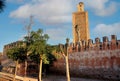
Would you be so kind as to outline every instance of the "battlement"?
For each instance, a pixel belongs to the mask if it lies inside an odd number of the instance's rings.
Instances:
[[[3,51],[3,55],[4,53],[5,55],[7,50],[16,46],[17,46],[21,45],[19,44],[24,45],[24,42],[22,41],[17,41],[15,42],[14,42],[4,45]]]
[[[69,46],[69,56],[68,54],[70,72],[71,76],[82,77],[81,75],[86,76],[92,77],[95,78],[95,77],[99,79],[99,78],[104,79],[106,79],[114,81],[119,81],[120,79],[120,40],[117,40],[117,39],[116,35],[111,35],[111,40],[109,40],[107,36],[104,36],[101,42],[100,38],[95,38],[95,40],[94,44],[92,39],[90,39],[87,41],[82,41],[75,43],[71,43]],[[65,60],[62,54],[56,54],[56,57],[59,56],[59,58],[57,58],[57,62],[56,60],[53,65],[50,69],[50,71],[54,73],[58,73],[65,74]]]
[[[13,42],[4,46],[5,49],[7,49],[17,46],[21,43],[23,43],[23,41],[15,41],[17,42]]]
[[[95,42],[94,44],[92,39],[90,39],[87,41],[83,41],[85,40],[75,43],[70,43],[69,49],[69,53],[78,52],[88,51],[93,50],[111,50],[120,49],[120,40],[117,40],[117,36],[115,35],[111,35],[111,40],[109,40],[107,36],[104,36],[102,39],[102,43],[100,39],[101,38],[96,37],[98,38],[95,38]]]

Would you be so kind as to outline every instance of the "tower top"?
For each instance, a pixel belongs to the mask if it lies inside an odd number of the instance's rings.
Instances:
[[[83,2],[79,2],[78,6],[77,4],[78,10],[79,12],[83,12],[84,10],[84,3]]]

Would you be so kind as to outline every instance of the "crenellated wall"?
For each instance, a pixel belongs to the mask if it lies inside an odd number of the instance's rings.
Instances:
[[[105,78],[120,79],[120,49],[115,49],[117,50],[110,50],[94,51],[81,52],[77,52],[70,54],[69,53],[69,58],[70,74],[73,76],[80,76],[84,75],[91,76],[95,75],[94,76],[99,78],[100,77]],[[55,63],[54,61],[53,67],[49,70],[52,70],[52,72],[61,73],[61,74],[65,74],[65,62],[64,58],[62,58],[58,59]]]
[[[116,35],[111,35],[111,40],[110,42],[107,36],[105,36],[103,37],[102,42],[101,42],[100,38],[95,38],[95,42],[94,44],[92,39],[87,40],[89,41],[87,42],[82,40],[82,41],[74,43],[70,43],[69,49],[69,53],[77,52],[81,52],[95,50],[111,50],[120,49],[120,40],[117,40],[117,39]]]
[[[70,72],[71,76],[78,76],[78,77],[82,76],[86,76],[100,78],[104,78],[111,79],[120,80],[120,41],[116,40],[116,36],[114,35],[112,35],[111,42],[110,40],[109,42],[107,37],[103,37],[103,42],[100,42],[100,39],[98,38],[95,39],[95,43],[93,45],[92,40],[89,40],[88,45],[89,46],[85,46],[85,44],[81,45],[79,43],[75,45],[71,44],[69,50],[69,60]],[[59,59],[58,58],[56,62],[54,62],[53,67],[50,68],[51,71],[58,74],[58,73],[63,74],[65,74],[65,61],[62,55],[61,55]]]
[[[107,36],[103,37],[103,42],[100,41],[100,38],[96,38],[95,41],[95,43],[93,43],[93,40],[89,39],[88,42],[88,44],[86,44],[86,41],[81,41],[77,43],[71,43],[69,46],[69,60],[70,72],[71,76],[84,77],[84,76],[98,78],[103,79],[101,78],[114,79],[113,81],[120,80],[120,40],[117,40],[117,37],[115,35],[111,35],[111,39],[110,42]],[[50,67],[50,72],[52,72],[58,74],[65,74],[65,60],[61,53],[56,55],[58,55],[57,59],[58,60],[54,62],[52,67]],[[35,76],[38,71],[34,69],[36,69],[37,68],[32,68],[35,67],[35,64],[32,64],[32,62],[28,61],[29,63],[27,64],[31,64],[33,67],[28,67],[31,69],[28,69],[27,73],[30,75]],[[12,44],[5,45],[3,55],[5,54],[6,50],[7,50],[15,45],[17,45],[16,42],[14,43],[10,43]],[[22,69],[25,67],[23,62],[19,68],[18,74],[20,75],[24,75],[24,71],[26,70]],[[5,60],[1,63],[6,65],[6,61],[9,62],[6,60]]]

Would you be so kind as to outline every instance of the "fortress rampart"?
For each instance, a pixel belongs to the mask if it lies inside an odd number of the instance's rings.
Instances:
[[[101,78],[114,79],[116,81],[116,80],[120,80],[120,41],[118,40],[117,39],[115,35],[111,35],[111,41],[108,40],[108,37],[103,37],[103,42],[100,42],[100,39],[98,38],[95,39],[95,43],[92,43],[92,40],[89,40],[88,45],[87,47],[84,42],[83,41],[81,46],[80,43],[74,44],[70,44],[69,53],[69,60],[70,72],[71,76],[76,76],[80,77],[81,76],[85,76]],[[65,74],[65,60],[62,55],[61,55],[59,59],[58,58],[56,62],[54,62],[53,67],[50,68],[50,72],[51,71],[55,73]]]
[[[21,45],[19,44],[24,45],[24,42],[22,41],[15,41],[17,42],[13,42],[8,44],[4,46],[3,50],[3,54],[7,54],[6,53],[7,50],[16,46],[17,46]]]
[[[74,52],[79,52],[90,51],[95,50],[93,51],[106,50],[111,50],[120,49],[120,40],[117,40],[117,39],[116,35],[111,35],[111,40],[110,42],[107,36],[104,36],[102,40],[103,42],[100,41],[100,38],[96,37],[98,38],[95,38],[95,42],[94,44],[92,39],[90,39],[89,38],[88,43],[85,43],[88,41],[83,41],[85,40],[75,43],[71,43],[69,47],[69,52],[70,54]]]
[[[83,77],[85,76],[90,77],[94,77],[102,79],[102,78],[113,79],[115,79],[112,81],[120,80],[120,41],[118,40],[117,39],[116,35],[111,35],[111,40],[109,41],[107,36],[103,37],[103,42],[101,42],[99,38],[95,38],[95,44],[90,38],[87,45],[85,41],[81,41],[75,44],[73,43],[72,42],[69,46],[69,60],[70,72],[71,76]],[[65,60],[61,53],[56,55],[60,56],[57,59],[57,61],[53,62],[53,66],[49,68],[52,73],[61,74],[65,74]],[[4,55],[6,51],[7,50],[17,45],[19,41],[12,43],[4,46]],[[18,68],[22,68],[23,69],[19,69],[18,74],[22,75],[21,74],[21,73],[24,74],[24,68],[23,70],[24,64],[24,63]],[[6,61],[6,60],[2,62],[2,65],[7,64],[5,63],[9,61]],[[30,73],[32,73],[32,70],[30,70]],[[29,74],[29,69],[28,72]],[[35,65],[34,63],[33,65]]]

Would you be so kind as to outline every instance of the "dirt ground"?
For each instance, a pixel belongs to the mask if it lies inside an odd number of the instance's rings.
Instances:
[[[66,81],[66,77],[64,76],[52,75],[48,75],[43,77],[42,76],[42,81]],[[21,81],[37,81],[37,78],[25,77],[17,76],[15,77]],[[105,81],[103,80],[91,79],[79,78],[75,78],[71,77],[71,81]],[[3,75],[6,76],[6,79],[8,75],[9,77],[12,76],[13,76],[13,75],[5,73],[0,73],[0,81],[8,81],[10,80],[5,80],[3,77]]]
[[[48,76],[44,77],[43,76],[42,81],[66,81],[66,77],[65,76],[61,76],[50,75]],[[103,80],[90,79],[78,78],[71,78],[71,81],[105,81]],[[26,77],[28,78],[25,78],[25,81],[37,81],[37,79],[30,78]]]

